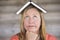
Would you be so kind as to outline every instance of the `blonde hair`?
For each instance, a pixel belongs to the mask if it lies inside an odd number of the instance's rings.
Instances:
[[[37,9],[41,16],[41,26],[39,30],[39,40],[45,40],[46,39],[45,36],[46,35],[45,30],[45,24],[43,14],[40,10],[31,5],[29,6],[25,9],[22,11],[21,15],[20,28],[19,39],[21,40],[25,40],[26,31],[23,26],[23,21],[24,19],[23,14],[28,10],[32,8],[33,8]]]

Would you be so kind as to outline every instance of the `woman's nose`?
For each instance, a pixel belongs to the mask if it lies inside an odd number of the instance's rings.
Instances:
[[[30,25],[32,23],[34,23],[34,22],[33,18],[30,18],[29,21]]]

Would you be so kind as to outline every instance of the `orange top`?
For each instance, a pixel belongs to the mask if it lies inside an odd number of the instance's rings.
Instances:
[[[47,34],[46,35],[46,40],[56,40],[56,38],[54,36]],[[10,40],[19,40],[17,35],[13,35],[15,36],[12,36]]]

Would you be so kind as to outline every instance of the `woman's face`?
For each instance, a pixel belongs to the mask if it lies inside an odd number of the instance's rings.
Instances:
[[[26,12],[24,14],[24,20],[23,21],[25,30],[28,31],[37,33],[39,30],[41,22],[40,13],[36,10],[38,9],[32,8],[30,9]]]

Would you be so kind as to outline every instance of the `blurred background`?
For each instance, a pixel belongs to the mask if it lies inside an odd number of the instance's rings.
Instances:
[[[0,0],[0,40],[10,40],[11,36],[12,36],[18,33],[19,31],[20,33],[20,28],[19,30],[20,25],[19,21],[20,19],[19,15],[16,14],[16,13],[23,5],[29,1],[30,0]],[[60,40],[60,0],[31,0],[34,2],[38,5],[47,10],[47,14],[44,14],[44,16],[46,24],[46,32],[52,35],[56,36],[57,39]]]

